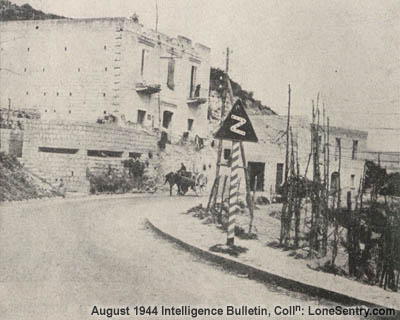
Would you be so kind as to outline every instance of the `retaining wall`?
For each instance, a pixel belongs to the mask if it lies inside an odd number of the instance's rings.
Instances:
[[[143,159],[149,158],[149,153],[155,152],[157,145],[157,137],[155,133],[135,128],[127,128],[110,125],[83,123],[75,123],[60,121],[28,121],[24,127],[25,131],[23,143],[22,158],[25,166],[51,183],[57,185],[62,178],[68,191],[87,191],[89,185],[87,178],[87,168],[92,172],[99,172],[111,169],[118,172],[122,172],[123,166],[122,161],[133,156],[133,153],[140,153]]]

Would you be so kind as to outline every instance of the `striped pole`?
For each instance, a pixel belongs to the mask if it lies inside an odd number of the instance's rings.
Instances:
[[[240,145],[240,142],[234,141],[232,143],[232,150],[231,173],[230,181],[229,202],[229,215],[227,233],[227,245],[233,245],[234,243],[235,216],[237,212],[238,208],[237,197],[238,192],[239,172]]]

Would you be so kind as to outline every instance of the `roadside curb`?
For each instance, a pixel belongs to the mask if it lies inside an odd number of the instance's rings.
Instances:
[[[261,269],[254,266],[225,257],[220,254],[211,252],[188,243],[162,230],[151,222],[149,219],[146,219],[146,224],[159,235],[168,240],[177,244],[191,253],[195,254],[207,260],[220,265],[225,269],[237,272],[243,274],[248,274],[248,278],[270,283],[286,289],[308,295],[326,299],[343,305],[352,306],[358,305],[373,308],[393,308],[387,306],[376,304],[349,296],[342,293],[311,285],[291,279],[286,278]],[[400,314],[400,310],[395,309],[396,315]]]

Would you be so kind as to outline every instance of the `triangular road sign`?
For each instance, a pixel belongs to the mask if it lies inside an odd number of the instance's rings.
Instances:
[[[231,110],[225,119],[222,125],[213,137],[224,140],[242,141],[255,142],[259,142],[253,127],[240,99],[238,99],[233,106]]]

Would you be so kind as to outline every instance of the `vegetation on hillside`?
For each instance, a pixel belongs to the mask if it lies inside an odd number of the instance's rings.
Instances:
[[[257,113],[269,115],[274,115],[276,114],[272,109],[265,105],[259,100],[254,99],[252,91],[248,91],[243,89],[241,85],[231,79],[231,83],[232,87],[233,95],[241,99],[245,104],[246,108],[254,110]],[[225,89],[225,82],[224,78],[225,76],[225,72],[218,68],[211,68],[210,77],[210,92],[213,91],[217,92],[221,95],[223,90]]]
[[[33,8],[28,4],[26,4],[19,6],[7,0],[0,0],[0,21],[4,21],[27,20],[35,20],[58,19],[62,19],[66,18],[58,15],[44,13],[43,11],[37,10]]]
[[[8,200],[8,201],[29,199],[61,195],[49,185],[39,178],[34,176],[24,169],[20,162],[15,157],[6,155],[0,152],[0,202]]]

